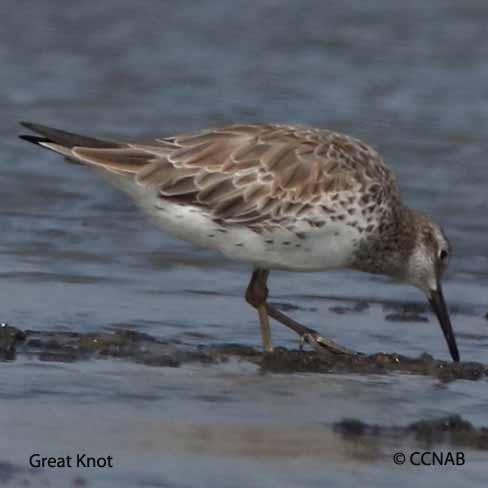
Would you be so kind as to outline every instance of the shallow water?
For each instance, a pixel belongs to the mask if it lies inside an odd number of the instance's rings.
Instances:
[[[2,283],[0,319],[22,328],[42,330],[65,329],[81,332],[130,328],[189,344],[234,342],[258,347],[259,337],[255,314],[242,300],[250,270],[171,238],[150,225],[129,201],[87,168],[64,164],[60,158],[16,140],[16,121],[26,119],[91,134],[139,136],[165,134],[236,121],[299,122],[342,130],[364,139],[380,149],[398,176],[406,202],[433,215],[446,229],[456,251],[444,286],[463,359],[487,363],[488,323],[483,317],[487,311],[488,257],[486,130],[488,123],[487,4],[481,1],[375,2],[264,1],[256,2],[145,2],[143,7],[130,1],[79,2],[65,0],[0,5],[1,110],[0,127],[0,276]],[[0,363],[0,423],[0,464],[0,480],[15,486],[26,479],[34,486],[46,482],[53,486],[86,482],[90,486],[214,486],[217,469],[220,486],[323,486],[325,479],[339,487],[356,483],[410,485],[413,477],[422,486],[432,481],[425,468],[396,467],[386,455],[366,459],[352,453],[330,429],[331,423],[347,416],[383,424],[395,424],[457,412],[477,425],[488,425],[486,381],[441,384],[438,380],[402,375],[379,377],[355,375],[264,375],[247,363],[160,369],[108,359],[67,364],[42,362],[22,355],[14,363]],[[354,273],[291,274],[275,272],[269,281],[273,301],[299,307],[290,314],[343,344],[366,352],[393,351],[415,356],[425,352],[448,359],[448,353],[437,324],[427,308],[419,310],[428,321],[388,321],[403,303],[425,305],[417,290],[376,277]],[[66,455],[80,450],[114,455],[117,467],[109,471],[29,471],[27,460],[34,450],[50,455]],[[437,468],[434,475],[448,486],[478,486],[487,475],[477,452],[463,468]],[[291,349],[298,340],[279,324],[273,324],[273,341]]]

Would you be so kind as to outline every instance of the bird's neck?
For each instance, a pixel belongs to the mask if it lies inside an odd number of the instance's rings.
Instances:
[[[401,280],[405,274],[407,265],[416,243],[418,230],[417,221],[424,217],[418,211],[405,207],[399,206],[388,215],[383,218],[376,232],[372,234],[360,244],[352,268],[358,270],[376,274],[383,274],[392,276]]]

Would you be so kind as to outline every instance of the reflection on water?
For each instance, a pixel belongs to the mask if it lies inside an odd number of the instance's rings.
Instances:
[[[115,468],[108,479],[121,480],[121,486],[144,486],[143,481],[149,478],[162,484],[164,480],[172,487],[184,482],[193,487],[203,480],[210,485],[217,466],[222,484],[236,484],[242,477],[242,486],[259,486],[259,479],[274,484],[320,486],[324,479],[350,481],[352,474],[362,472],[371,483],[398,476],[390,460],[394,451],[420,448],[410,439],[393,439],[387,443],[368,440],[349,440],[332,432],[332,424],[343,417],[359,417],[368,422],[386,425],[404,425],[419,418],[465,410],[476,423],[483,422],[485,415],[482,405],[488,398],[475,382],[457,382],[442,385],[431,379],[401,375],[385,376],[260,375],[251,364],[231,362],[216,366],[184,366],[180,368],[151,368],[120,361],[96,361],[68,364],[35,362],[20,359],[17,363],[4,363],[0,377],[0,401],[9,405],[8,415],[1,416],[0,429],[9,440],[8,449],[2,450],[2,456],[22,466],[34,447],[45,455],[66,455],[87,451],[94,456],[113,456]],[[35,476],[59,480],[82,476],[99,484],[108,473],[75,471],[54,474],[45,471]],[[472,473],[484,466],[484,454],[468,451]],[[463,480],[463,472],[459,470],[450,474],[457,483]],[[15,479],[32,478],[35,473],[23,473]]]
[[[190,344],[234,342],[256,346],[260,343],[255,314],[242,299],[250,270],[168,237],[150,225],[124,196],[111,188],[95,173],[15,140],[16,121],[26,119],[92,134],[141,136],[175,132],[236,121],[298,122],[343,130],[378,146],[396,172],[407,203],[430,213],[445,226],[455,250],[445,288],[463,359],[487,362],[487,301],[487,138],[486,1],[368,2],[349,4],[316,1],[202,2],[184,4],[149,0],[141,7],[130,1],[108,0],[98,4],[71,1],[17,2],[14,9],[0,5],[4,25],[0,32],[1,91],[0,148],[0,236],[1,320],[29,329],[113,330],[124,324],[156,336],[177,338]],[[0,426],[9,442],[0,442],[0,479],[21,482],[27,453],[32,449],[113,451],[121,464],[110,473],[81,473],[89,482],[96,478],[96,486],[215,486],[216,465],[224,486],[323,486],[325,480],[344,487],[356,482],[411,484],[412,471],[395,469],[379,452],[359,446],[356,456],[326,427],[344,416],[385,424],[456,412],[479,425],[487,423],[483,382],[441,384],[431,379],[401,376],[383,378],[264,375],[244,364],[173,369],[138,366],[112,360],[70,364],[45,364],[24,357],[0,366],[2,416]],[[424,352],[448,358],[441,332],[418,291],[369,275],[336,272],[319,274],[272,273],[270,284],[273,299],[290,307],[290,314],[345,345],[368,352],[395,351],[414,356]],[[435,472],[446,484],[476,486],[483,480],[475,454],[464,470]],[[44,472],[29,480],[35,483],[71,483],[78,474]],[[287,347],[297,347],[297,340],[285,328],[273,323],[273,341]],[[398,303],[408,303],[413,320],[386,320],[398,310]]]

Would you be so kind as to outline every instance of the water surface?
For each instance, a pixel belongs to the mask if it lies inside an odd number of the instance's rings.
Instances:
[[[0,237],[1,319],[22,328],[45,330],[61,328],[80,332],[128,328],[191,344],[235,342],[255,346],[260,342],[255,314],[242,298],[251,270],[167,236],[145,220],[132,203],[87,168],[64,164],[60,158],[16,140],[17,121],[24,119],[106,137],[166,134],[239,121],[298,122],[346,131],[377,146],[397,174],[406,203],[431,213],[445,228],[456,250],[444,286],[463,359],[487,362],[488,256],[486,133],[488,124],[487,4],[481,1],[339,2],[304,1],[214,2],[119,1],[87,2],[68,0],[2,4],[0,120]],[[465,467],[430,470],[397,467],[381,454],[365,462],[330,432],[330,424],[346,416],[384,424],[396,424],[456,412],[478,425],[488,425],[486,381],[442,384],[433,379],[399,375],[384,377],[263,374],[245,363],[216,366],[191,365],[177,369],[149,367],[113,360],[60,364],[22,357],[0,367],[1,432],[0,461],[6,463],[3,483],[63,486],[85,480],[91,486],[323,486],[325,481],[340,487],[357,483],[408,486],[414,477],[419,486],[430,486],[434,475],[447,486],[479,486],[486,475],[479,453],[473,453]],[[425,304],[418,291],[383,278],[348,272],[293,274],[275,272],[269,286],[274,301],[297,306],[293,316],[343,344],[366,352],[395,351],[413,356],[426,352],[445,359],[449,356],[438,326],[426,307],[419,313],[429,321],[405,322],[384,319],[403,303]],[[57,456],[82,450],[115,456],[117,467],[110,471],[29,473],[27,459],[33,449]],[[292,349],[298,340],[279,324],[273,324],[273,341]],[[369,306],[341,314],[359,301]]]

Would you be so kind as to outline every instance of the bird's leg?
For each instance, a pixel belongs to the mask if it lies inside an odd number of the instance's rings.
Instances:
[[[260,321],[264,351],[271,352],[272,350],[269,322],[269,316],[291,329],[299,335],[303,341],[308,342],[317,352],[322,352],[326,349],[331,352],[338,354],[346,354],[353,355],[357,353],[341,346],[329,339],[323,337],[316,331],[300,324],[266,302],[268,296],[267,279],[269,274],[268,270],[257,269],[253,273],[251,280],[246,291],[246,300],[254,307],[258,310]]]
[[[268,315],[284,325],[295,331],[300,336],[302,340],[308,342],[316,351],[323,352],[324,348],[331,352],[338,354],[343,354],[354,355],[358,353],[348,349],[336,343],[330,339],[323,337],[316,331],[302,325],[286,315],[271,305],[266,304],[266,307]]]
[[[247,302],[257,309],[259,317],[263,347],[265,352],[271,352],[273,351],[266,301],[268,294],[268,290],[266,284],[269,271],[261,269],[256,269],[253,273],[245,295]]]

